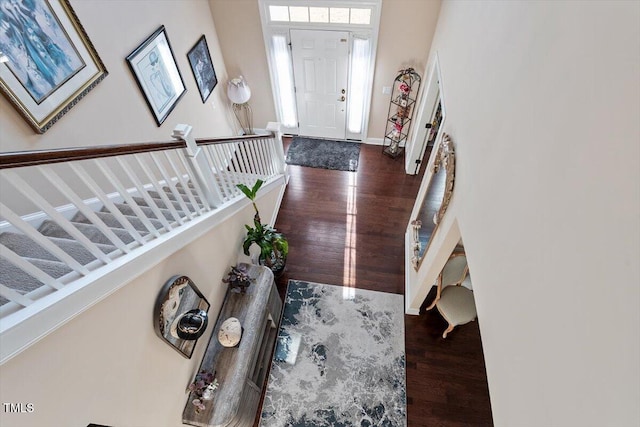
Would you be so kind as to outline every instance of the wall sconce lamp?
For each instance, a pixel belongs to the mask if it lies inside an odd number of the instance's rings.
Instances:
[[[252,110],[248,103],[251,96],[251,91],[247,83],[243,77],[239,76],[230,80],[227,86],[227,95],[231,102],[233,111],[245,135],[254,135],[252,123]]]
[[[4,54],[1,50],[0,52],[0,63],[5,63],[9,61],[9,59],[6,54]]]

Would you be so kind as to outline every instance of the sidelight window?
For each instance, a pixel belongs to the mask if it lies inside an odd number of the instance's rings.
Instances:
[[[349,110],[347,127],[349,132],[353,134],[361,134],[363,130],[364,120],[365,104],[367,96],[367,80],[361,77],[369,75],[370,53],[370,39],[354,36],[353,39],[351,61],[351,72],[350,85]]]
[[[273,73],[275,78],[275,86],[274,91],[279,102],[275,102],[279,111],[279,115],[282,125],[287,128],[292,128],[296,126],[297,121],[295,97],[291,52],[289,48],[286,35],[282,34],[274,34],[272,37]]]

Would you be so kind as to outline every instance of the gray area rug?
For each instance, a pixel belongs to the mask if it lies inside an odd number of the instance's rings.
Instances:
[[[315,139],[303,137],[294,136],[293,141],[289,147],[286,157],[287,164],[343,171],[357,171],[360,151],[360,143],[340,141]]]
[[[406,397],[403,296],[344,287],[289,280],[284,310],[261,415],[260,425],[265,427],[366,426],[406,426]]]

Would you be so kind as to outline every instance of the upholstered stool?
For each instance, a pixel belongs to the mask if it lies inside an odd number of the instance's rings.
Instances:
[[[455,326],[461,325],[467,323],[476,319],[477,315],[473,292],[466,287],[453,285],[447,287],[442,290],[440,299],[437,301],[436,306],[438,310],[443,317],[449,324],[448,328],[443,332],[443,338],[446,338],[447,334],[453,330]]]
[[[437,293],[434,300],[426,310],[430,310],[435,306],[449,324],[442,337],[446,338],[447,334],[453,330],[455,326],[464,324],[475,319],[477,316],[471,282],[467,262],[466,256],[464,252],[455,252],[450,257],[437,278]]]

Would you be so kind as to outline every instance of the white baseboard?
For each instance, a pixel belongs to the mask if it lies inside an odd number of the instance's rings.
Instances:
[[[367,138],[363,143],[371,145],[379,145],[379,146],[383,145],[383,138]]]
[[[278,179],[278,183],[282,179],[283,184],[279,192],[278,197],[274,211],[274,212],[271,219],[269,223],[271,227],[275,227],[275,224],[277,220],[277,218],[285,193],[288,182],[288,176]]]
[[[408,307],[405,309],[405,313],[408,315],[419,315],[419,309],[409,308]]]
[[[375,145],[382,146],[384,142],[384,139],[382,138],[367,138],[363,143],[370,145]],[[399,146],[404,147],[406,143],[402,142]]]

